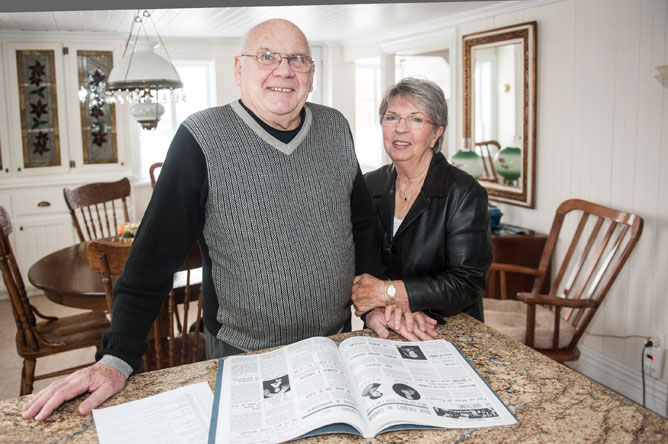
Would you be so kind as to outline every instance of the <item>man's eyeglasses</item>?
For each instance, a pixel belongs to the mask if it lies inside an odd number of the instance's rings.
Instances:
[[[402,119],[404,120],[406,125],[411,129],[417,130],[423,128],[427,124],[433,124],[432,120],[425,119],[419,116],[400,117],[396,115],[392,114],[387,114],[381,118],[381,122],[382,126],[389,127],[396,127]]]
[[[267,51],[258,51],[257,55],[245,54],[240,54],[243,56],[255,58],[260,68],[265,69],[276,69],[280,64],[283,58],[287,60],[289,65],[294,72],[309,72],[313,64],[313,60],[309,56],[298,54],[288,54],[282,55],[278,53]]]

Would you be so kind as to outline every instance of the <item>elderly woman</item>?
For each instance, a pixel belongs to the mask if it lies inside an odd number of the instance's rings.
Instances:
[[[388,337],[390,328],[411,340],[425,340],[436,336],[433,326],[444,321],[444,317],[463,312],[483,321],[482,296],[492,258],[487,192],[473,177],[449,164],[440,152],[447,123],[447,107],[442,90],[432,81],[408,77],[388,89],[379,109],[385,151],[393,163],[368,173],[365,177],[377,215],[377,226],[382,242],[382,256],[390,280],[384,281],[367,274],[354,277],[352,299],[358,315],[366,314],[365,323],[381,337]]]

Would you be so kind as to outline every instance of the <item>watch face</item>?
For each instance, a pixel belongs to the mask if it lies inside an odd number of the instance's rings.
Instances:
[[[395,296],[396,292],[396,288],[395,288],[394,284],[390,284],[387,290],[388,295],[391,296]]]

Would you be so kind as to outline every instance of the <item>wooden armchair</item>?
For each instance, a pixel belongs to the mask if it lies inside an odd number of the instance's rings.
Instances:
[[[17,353],[24,359],[20,387],[20,396],[32,393],[34,381],[66,374],[90,364],[78,366],[36,376],[35,371],[37,358],[91,346],[101,347],[101,334],[108,329],[110,324],[103,312],[91,312],[59,318],[41,314],[30,302],[26,294],[24,283],[19,271],[18,265],[8,238],[12,230],[10,219],[4,208],[0,206],[0,269],[8,292],[14,318],[17,326],[16,343]],[[44,320],[38,322],[36,316]]]
[[[157,162],[152,164],[149,168],[149,172],[151,183],[152,188],[156,188],[155,187],[157,181],[157,178],[163,165],[163,162]]]
[[[149,371],[199,361],[206,359],[202,320],[202,296],[201,285],[195,282],[193,271],[201,266],[201,256],[198,249],[194,246],[181,268],[182,273],[177,273],[181,285],[178,289],[171,288],[164,305],[147,338],[149,347],[142,359],[141,371]],[[94,240],[89,243],[87,253],[89,264],[101,277],[109,310],[113,313],[113,282],[121,274],[130,251],[131,245],[105,240]],[[197,301],[197,310],[191,332],[184,328],[188,325],[190,301]],[[183,315],[183,328],[178,317],[178,305],[182,305]]]
[[[116,215],[117,205],[123,210],[124,222],[129,222],[127,199],[131,191],[130,183],[127,177],[115,182],[103,182],[84,185],[74,189],[64,188],[64,197],[71,214],[73,224],[81,242],[88,240],[110,237],[117,235],[120,224]],[[83,233],[82,225],[86,232],[86,237]],[[77,218],[77,208],[80,212]]]
[[[580,354],[577,344],[630,255],[640,237],[643,227],[643,219],[638,215],[609,208],[579,199],[572,199],[562,203],[558,208],[537,269],[502,263],[493,263],[491,269],[499,272],[503,287],[506,273],[521,273],[535,277],[531,293],[517,293],[518,300],[504,299],[508,296],[502,292],[502,299],[484,299],[485,322],[498,330],[560,362],[575,360]],[[562,229],[564,225],[575,229],[566,250],[555,257],[563,257],[562,262],[553,264],[556,274],[548,294],[539,294]]]
[[[479,180],[494,182],[498,182],[498,178],[493,163],[493,158],[496,153],[500,151],[501,147],[497,141],[494,140],[475,142],[475,150],[479,152],[483,162],[484,171],[484,175],[479,178]]]

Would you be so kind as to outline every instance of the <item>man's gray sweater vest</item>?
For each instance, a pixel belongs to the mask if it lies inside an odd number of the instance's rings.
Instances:
[[[350,197],[358,165],[347,121],[336,110],[313,104],[306,104],[306,115],[301,130],[290,143],[284,144],[267,133],[236,101],[227,105],[202,111],[188,118],[184,123],[203,151],[206,161],[209,188],[204,233],[212,263],[212,277],[219,303],[217,319],[222,325],[216,337],[238,348],[252,350],[289,343],[309,337],[336,333],[348,318],[352,282],[355,266],[355,255],[352,232]]]

